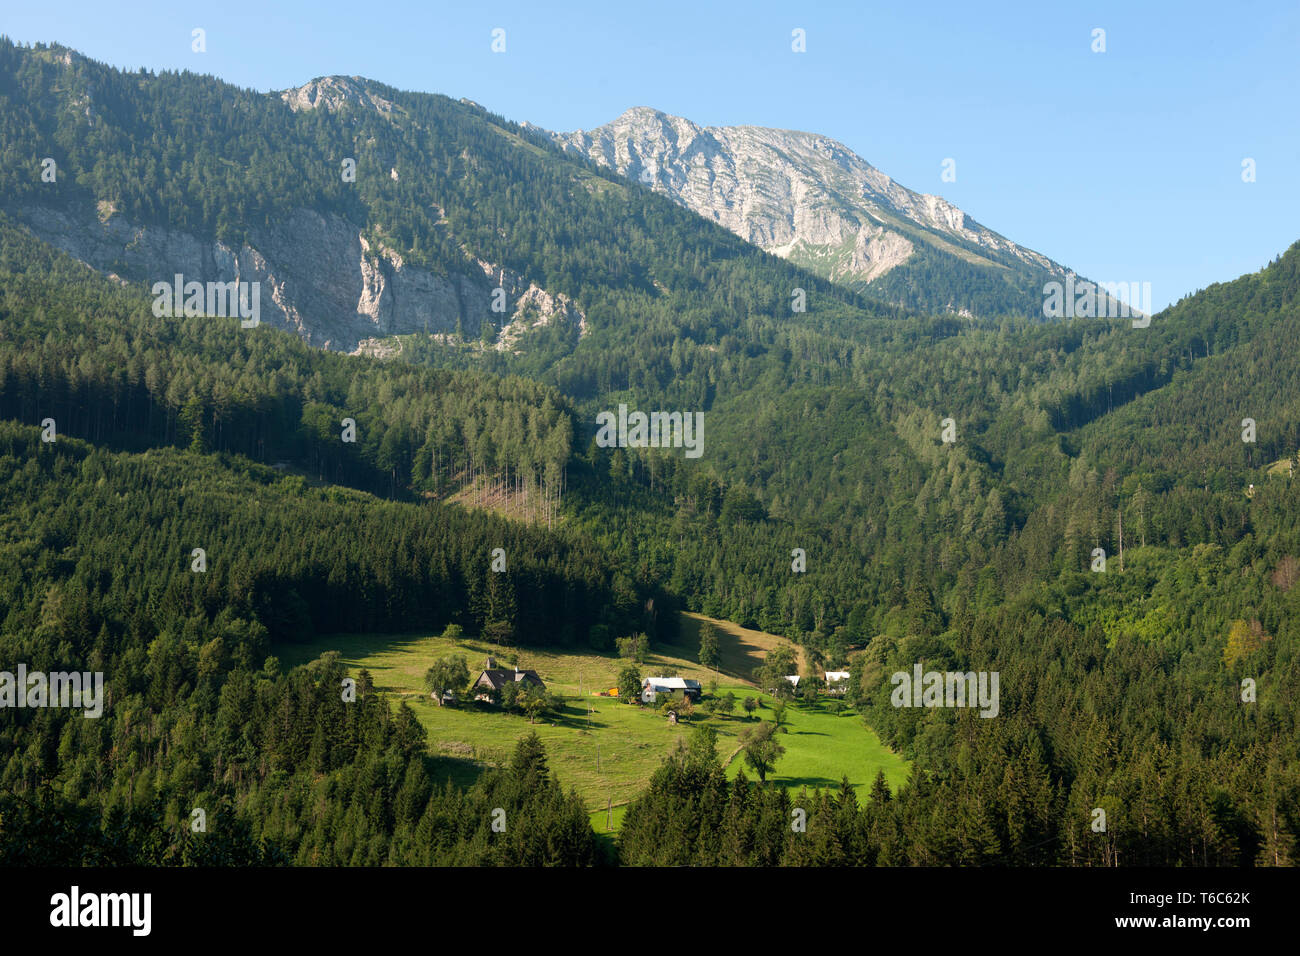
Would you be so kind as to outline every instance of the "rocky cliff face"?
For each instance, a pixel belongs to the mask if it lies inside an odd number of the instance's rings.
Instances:
[[[269,229],[260,230],[239,247],[172,229],[131,223],[106,208],[68,211],[28,206],[19,213],[33,234],[104,273],[150,285],[182,273],[186,281],[260,282],[260,321],[295,332],[313,346],[347,351],[374,350],[372,340],[414,332],[453,333],[459,323],[468,339],[477,338],[484,318],[500,331],[497,348],[511,348],[529,328],[554,322],[570,323],[585,331],[585,317],[568,297],[550,294],[516,273],[479,260],[466,274],[439,275],[406,264],[398,253],[374,245],[343,218],[303,209]],[[494,302],[502,302],[505,311],[493,311]],[[493,295],[499,287],[505,297]]]
[[[282,91],[279,97],[294,111],[317,109],[337,110],[347,105],[363,109],[373,109],[385,115],[391,115],[394,111],[393,103],[366,88],[360,77],[347,78],[335,76],[318,78],[300,87]]]
[[[865,286],[907,263],[922,249],[934,256],[959,258],[971,266],[1063,277],[1067,271],[1042,255],[1025,248],[980,225],[943,198],[907,190],[840,143],[820,135],[755,127],[701,127],[683,118],[646,108],[632,108],[610,124],[588,131],[550,134],[563,148],[581,153],[666,195],[771,253],[790,259],[834,281]]]
[[[751,127],[703,128],[684,119],[641,107],[594,131],[548,135],[561,145],[648,185],[762,248],[826,277],[919,310],[984,314],[1041,312],[1044,281],[1065,278],[1065,269],[979,225],[945,199],[906,190],[842,145],[819,135]],[[187,282],[259,282],[262,321],[293,331],[317,347],[387,354],[393,345],[380,340],[408,333],[452,334],[459,326],[469,340],[478,339],[485,319],[498,331],[497,349],[520,349],[528,329],[560,322],[586,332],[585,316],[571,300],[465,250],[425,269],[384,244],[381,224],[362,228],[323,205],[311,210],[309,197],[281,206],[272,225],[249,230],[246,241],[232,244],[167,225],[133,221],[106,202],[33,200],[17,200],[17,214],[37,236],[101,271],[148,285],[182,274]],[[359,116],[372,113],[399,127],[415,121],[399,93],[354,77],[325,77],[269,97],[295,111],[340,113],[338,128],[348,130]],[[72,105],[94,111],[93,86],[87,86]],[[389,174],[396,181],[403,172],[394,165]]]
[[[382,339],[409,333],[449,334],[460,328],[468,340],[478,340],[485,319],[498,331],[497,349],[514,349],[529,329],[557,322],[574,325],[581,336],[586,330],[585,316],[567,296],[547,292],[518,273],[470,256],[439,274],[406,262],[401,255],[335,213],[299,208],[271,226],[250,231],[248,241],[238,246],[162,225],[131,222],[105,201],[94,207],[27,205],[16,212],[36,236],[102,272],[149,286],[181,274],[185,281],[260,283],[260,321],[294,332],[316,347],[388,355],[396,348]],[[403,112],[358,78],[325,77],[279,95],[292,110],[371,110],[396,121]]]

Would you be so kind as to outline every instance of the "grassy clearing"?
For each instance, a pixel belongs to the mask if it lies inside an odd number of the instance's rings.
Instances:
[[[700,639],[699,632],[701,624],[706,622],[713,625],[719,633],[720,672],[750,685],[753,669],[761,665],[767,652],[777,645],[787,645],[795,652],[802,674],[805,664],[801,648],[781,636],[742,627],[734,623],[690,612],[683,612],[681,616],[681,630],[676,644],[670,651],[689,659],[697,658]]]
[[[530,724],[527,718],[486,706],[438,707],[423,689],[423,673],[436,658],[452,653],[465,654],[474,677],[489,653],[503,661],[490,645],[471,640],[456,642],[426,635],[335,635],[320,639],[284,655],[285,664],[305,663],[328,650],[337,650],[349,669],[369,669],[377,689],[408,701],[428,731],[430,752],[441,757],[436,766],[461,785],[471,782],[483,766],[507,758],[520,738],[535,730],[546,745],[552,769],[566,789],[577,789],[589,808],[604,808],[610,799],[620,804],[639,792],[676,739],[689,733],[686,727],[669,727],[664,719],[646,709],[592,694],[615,686],[621,660],[594,654],[526,650],[519,652],[519,666],[536,670],[551,690],[570,698],[562,715]],[[677,666],[681,675],[706,680],[709,675],[694,664],[651,654],[641,672],[650,674],[661,666]]]
[[[1278,460],[1266,467],[1266,474],[1270,476],[1281,476],[1288,477],[1290,476],[1294,459],[1290,458],[1284,458]]]
[[[506,656],[489,645],[472,639],[455,642],[430,635],[332,635],[281,652],[284,665],[303,664],[335,649],[349,670],[369,669],[377,689],[408,702],[426,728],[436,775],[469,786],[486,765],[508,758],[518,739],[535,730],[546,745],[552,770],[566,789],[576,789],[591,812],[594,830],[605,832],[607,803],[613,802],[614,830],[622,822],[622,805],[641,792],[667,752],[690,732],[690,725],[671,726],[656,711],[594,694],[615,686],[620,659],[591,653],[519,650],[519,666],[536,670],[551,689],[569,698],[563,714],[530,724],[527,718],[484,705],[439,708],[423,689],[423,673],[436,658],[452,653],[465,654],[474,677],[489,652],[501,662]],[[908,764],[890,751],[851,711],[835,717],[821,705],[810,710],[793,704],[787,708],[788,732],[779,738],[787,751],[770,779],[780,787],[837,786],[843,774],[865,794],[880,767],[894,787],[907,778]],[[719,732],[719,750],[732,776],[743,766],[735,737],[749,722],[738,704],[735,717],[707,719]],[[639,667],[645,676],[667,667],[708,684],[713,675],[690,661],[673,655],[680,648],[662,648]],[[763,705],[754,719],[771,719],[771,701],[751,686],[726,677],[717,692],[759,697]],[[750,655],[733,632],[722,646],[733,645],[732,664],[742,668]]]
[[[860,799],[864,799],[878,770],[883,770],[891,788],[895,790],[905,782],[910,771],[910,765],[901,757],[889,750],[851,709],[836,715],[827,710],[827,701],[809,707],[795,702],[787,705],[784,725],[787,731],[776,738],[786,751],[769,779],[777,785],[791,789],[838,787],[843,776],[858,789]],[[744,695],[758,697],[761,708],[754,713],[758,719],[772,720],[772,699],[748,689]],[[757,779],[755,773],[744,764],[743,755],[736,753],[727,766],[728,777],[734,777],[742,768],[751,780]],[[723,755],[724,760],[737,745],[730,740]]]

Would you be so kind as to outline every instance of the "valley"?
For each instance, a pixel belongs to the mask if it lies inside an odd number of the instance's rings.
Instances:
[[[91,719],[70,708],[0,708],[0,863],[47,866],[1277,867],[1300,861],[1300,242],[1139,317],[1093,307],[1102,286],[972,220],[953,200],[908,189],[828,135],[754,125],[710,126],[640,107],[593,131],[559,135],[455,97],[335,75],[266,93],[192,70],[120,68],[59,45],[0,40],[0,661],[6,672],[102,674],[104,708]],[[1053,284],[1088,297],[1083,311],[1049,299]],[[201,833],[185,825],[196,807],[221,824]],[[900,674],[926,687],[895,696]]]
[[[761,705],[751,717],[739,707],[730,716],[709,716],[700,712],[673,727],[657,709],[598,694],[617,686],[622,659],[602,655],[502,648],[471,639],[454,640],[424,635],[324,635],[308,644],[284,649],[282,665],[296,667],[333,650],[351,677],[367,669],[378,692],[409,705],[427,731],[433,778],[469,787],[489,764],[506,762],[518,738],[536,732],[546,747],[550,768],[562,787],[577,791],[599,831],[603,831],[607,804],[619,809],[635,798],[669,751],[678,743],[685,744],[693,728],[707,724],[717,730],[719,751],[731,776],[745,769],[735,739],[741,728],[771,717],[772,699],[738,674],[765,649],[784,640],[714,621],[720,629],[724,677],[712,690],[715,674],[690,661],[684,648],[666,646],[638,665],[643,676],[670,671],[702,681],[712,696],[757,697]],[[819,705],[788,705],[786,753],[768,779],[795,795],[805,788],[838,788],[842,777],[865,795],[880,770],[895,790],[907,781],[908,763],[889,751],[850,709],[832,715],[824,699]],[[532,722],[524,715],[503,712],[496,706],[466,702],[439,707],[423,687],[423,673],[438,657],[464,655],[475,678],[489,656],[499,663],[517,657],[519,667],[537,671],[552,692],[564,695],[563,709]]]

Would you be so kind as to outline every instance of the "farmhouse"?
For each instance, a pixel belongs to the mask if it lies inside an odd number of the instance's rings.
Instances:
[[[535,670],[508,669],[489,667],[481,672],[472,689],[476,700],[491,700],[493,694],[500,692],[503,687],[510,683],[516,683],[523,687],[535,687],[544,691],[546,686]],[[489,657],[488,664],[493,663]]]
[[[650,677],[642,679],[642,691],[641,698],[643,703],[654,703],[660,693],[671,695],[679,692],[693,700],[698,700],[702,693],[702,684],[697,680],[675,677]]]
[[[788,682],[797,690],[800,679],[800,675],[787,675],[782,678]],[[768,687],[765,692],[772,695],[776,695],[780,686],[779,684],[774,687]]]
[[[846,689],[846,685],[850,675],[850,671],[826,671],[824,674],[826,687],[831,694],[843,694]]]

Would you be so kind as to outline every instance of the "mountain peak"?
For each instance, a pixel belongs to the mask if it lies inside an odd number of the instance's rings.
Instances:
[[[835,139],[816,133],[756,126],[701,127],[690,120],[640,105],[595,130],[551,135],[564,149],[579,152],[669,197],[767,251],[794,261],[829,279],[909,307],[989,315],[1011,312],[1030,314],[1041,311],[1043,282],[1064,276],[1064,270],[1049,259],[980,225],[944,197],[908,190]],[[928,288],[936,260],[946,265],[942,288]]]
[[[665,138],[678,143],[687,143],[700,133],[702,128],[688,119],[646,106],[637,106],[626,110],[611,122],[593,130],[592,134],[605,133],[614,138],[631,135],[645,139]]]
[[[364,109],[373,109],[385,113],[392,113],[393,107],[392,102],[370,91],[367,81],[357,76],[349,77],[336,75],[317,78],[297,88],[291,88],[280,93],[281,98],[294,112],[321,108],[334,112],[347,106]]]
[[[681,118],[652,107],[644,106],[634,106],[624,111],[614,122],[616,124],[623,121],[641,120],[649,118],[673,120]]]

